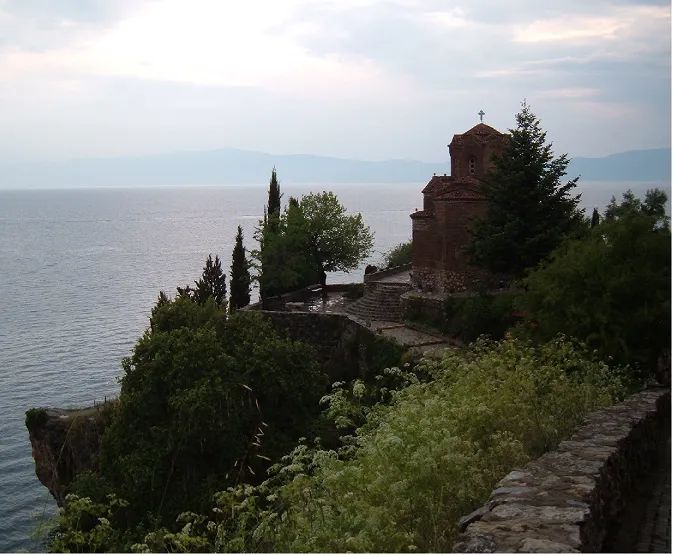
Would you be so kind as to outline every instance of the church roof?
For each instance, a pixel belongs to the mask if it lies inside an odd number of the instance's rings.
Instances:
[[[434,216],[433,212],[426,210],[417,210],[409,215],[412,218],[430,218],[434,217]]]
[[[438,198],[445,193],[452,189],[459,187],[463,188],[467,187],[476,188],[477,184],[477,180],[472,176],[457,177],[444,175],[439,176],[434,175],[422,191],[423,195],[429,195],[433,198]]]
[[[504,135],[494,128],[488,125],[483,123],[479,123],[461,135],[475,135],[479,136],[492,135]]]
[[[464,133],[454,135],[451,143],[460,143],[465,140],[472,141],[476,141],[480,143],[485,143],[493,141],[503,140],[503,138],[507,136],[494,128],[484,123],[479,123]]]
[[[448,185],[454,178],[450,176],[445,175],[441,176],[434,175],[422,191],[423,194],[429,194],[434,195],[440,191],[445,189]]]

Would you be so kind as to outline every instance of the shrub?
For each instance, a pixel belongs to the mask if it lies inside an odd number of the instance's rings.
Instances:
[[[239,310],[225,320],[225,307],[218,307],[211,298],[201,306],[188,298],[179,298],[162,305],[153,312],[151,329],[138,341],[131,356],[123,361],[124,372],[118,406],[102,440],[101,472],[116,493],[130,503],[129,510],[139,522],[150,512],[170,523],[181,510],[205,508],[217,486],[255,479],[268,465],[267,461],[288,451],[318,412],[318,401],[328,382],[318,369],[313,350],[307,345],[279,337],[268,322],[258,313]]]
[[[412,262],[412,241],[408,241],[399,244],[393,247],[387,252],[384,255],[384,263],[387,268],[408,264]]]
[[[613,201],[606,211],[603,221],[594,227],[586,238],[569,242],[554,252],[550,260],[531,273],[525,281],[527,292],[521,299],[520,305],[529,314],[534,325],[528,329],[531,336],[543,341],[561,332],[580,338],[605,359],[635,366],[640,377],[651,375],[659,355],[670,347],[671,235],[664,209],[665,195],[662,191],[651,190],[643,203],[628,192],[620,205]]]
[[[516,295],[511,293],[495,294],[481,293],[477,295],[462,297],[451,296],[446,299],[445,304],[446,319],[442,331],[451,335],[457,336],[466,341],[471,341],[484,334],[496,339],[502,338],[507,330],[515,323],[513,303]]]
[[[26,413],[25,424],[27,428],[30,432],[33,432],[39,428],[42,428],[46,423],[48,419],[47,413],[45,409],[37,408],[30,408]]]
[[[495,339],[503,338],[505,333],[516,321],[514,314],[514,304],[517,293],[508,292],[494,294],[484,293],[456,296],[449,296],[441,303],[435,300],[419,298],[411,298],[406,301],[406,307],[404,318],[411,323],[443,333],[460,339],[466,342],[472,341],[481,335],[487,335]]]
[[[270,478],[260,485],[231,488],[217,495],[213,518],[194,517],[192,526],[187,529],[185,541],[206,541],[209,550],[343,552],[450,551],[458,518],[482,504],[495,484],[506,472],[551,448],[571,433],[589,411],[618,399],[625,391],[620,373],[595,360],[581,345],[561,337],[538,348],[518,340],[495,342],[480,340],[464,352],[450,351],[440,360],[426,360],[419,369],[433,379],[427,382],[403,377],[408,386],[391,394],[391,404],[379,404],[362,412],[357,406],[367,395],[364,384],[357,384],[333,398],[329,408],[345,416],[344,427],[365,419],[355,436],[344,438],[344,448],[334,451],[303,443],[270,469]],[[175,542],[174,534],[157,533],[146,539],[156,548],[164,550],[170,545],[161,541],[163,537]]]

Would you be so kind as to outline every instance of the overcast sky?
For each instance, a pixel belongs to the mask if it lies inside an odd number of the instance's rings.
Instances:
[[[232,147],[278,153],[312,153],[364,159],[411,158],[429,161],[444,160],[450,136],[477,123],[480,108],[487,112],[484,121],[503,131],[512,126],[522,98],[528,99],[558,151],[581,157],[670,145],[671,13],[669,1],[603,0],[258,0],[0,0],[0,161],[127,155]]]

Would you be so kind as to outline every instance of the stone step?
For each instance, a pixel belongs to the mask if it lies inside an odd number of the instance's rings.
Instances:
[[[384,284],[378,283],[367,291],[365,295],[346,308],[346,312],[366,321],[393,321],[401,321],[400,297],[403,293],[409,290],[409,284]]]

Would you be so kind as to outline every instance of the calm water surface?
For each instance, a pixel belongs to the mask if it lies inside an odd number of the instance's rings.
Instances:
[[[117,393],[120,362],[148,324],[148,313],[161,289],[172,293],[177,285],[185,285],[198,278],[208,253],[219,254],[228,270],[237,224],[242,226],[247,248],[253,247],[252,235],[267,196],[263,186],[223,186],[217,187],[0,191],[0,412],[0,551],[42,551],[41,529],[46,529],[57,508],[51,497],[35,476],[28,435],[23,422],[26,409],[37,406],[76,407]],[[383,252],[410,237],[410,212],[422,206],[421,184],[369,185],[331,186],[349,211],[361,213],[376,235],[375,253],[369,261],[378,262]],[[588,183],[583,186],[586,207],[603,207],[614,193],[626,189],[621,184]],[[327,279],[331,282],[361,281],[364,266],[351,274],[334,274]],[[283,186],[285,198],[321,188],[306,186]],[[649,184],[634,184],[634,192],[643,193]]]

